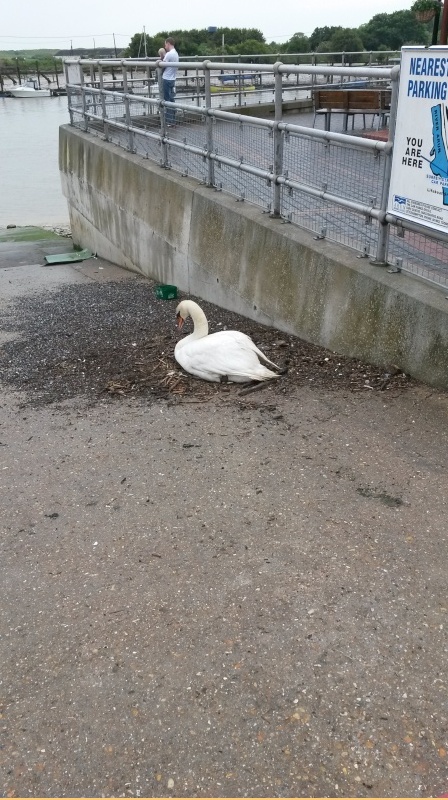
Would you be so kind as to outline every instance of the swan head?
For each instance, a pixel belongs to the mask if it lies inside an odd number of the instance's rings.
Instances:
[[[177,325],[181,329],[186,319],[191,316],[194,327],[194,337],[199,338],[208,335],[208,325],[206,317],[203,311],[198,304],[194,301],[188,299],[180,302],[176,310]]]
[[[176,307],[176,314],[177,326],[181,329],[186,319],[190,316],[190,312],[188,306],[188,301],[183,301]]]

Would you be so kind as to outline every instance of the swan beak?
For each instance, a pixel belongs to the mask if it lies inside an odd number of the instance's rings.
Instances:
[[[181,329],[185,321],[180,314],[179,312],[176,316],[177,320],[177,325],[179,329]]]

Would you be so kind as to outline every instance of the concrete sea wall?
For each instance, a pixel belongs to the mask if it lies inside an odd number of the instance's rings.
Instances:
[[[74,243],[88,248],[115,263],[163,283],[173,283],[182,290],[335,351],[385,366],[392,364],[431,385],[448,388],[448,302],[443,291],[401,273],[389,274],[384,268],[376,267],[344,247],[316,239],[306,232],[265,215],[260,210],[233,199],[71,127],[60,128],[60,168],[64,193],[68,202]]]

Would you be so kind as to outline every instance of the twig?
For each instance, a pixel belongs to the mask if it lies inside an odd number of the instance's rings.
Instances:
[[[259,382],[254,386],[251,386],[239,392],[239,396],[244,396],[246,395],[265,388],[269,385],[270,385],[270,381],[268,379],[267,381]]]

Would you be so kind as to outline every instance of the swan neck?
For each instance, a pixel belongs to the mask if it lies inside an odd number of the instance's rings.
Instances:
[[[195,338],[202,338],[208,335],[208,323],[205,315],[201,308],[195,304],[189,309],[193,322],[194,326],[194,330],[192,335]]]

